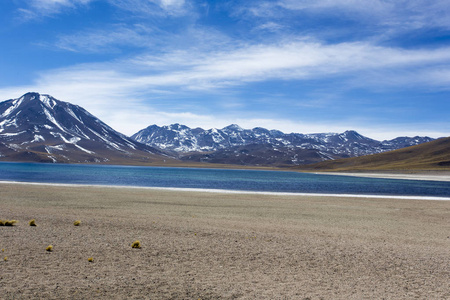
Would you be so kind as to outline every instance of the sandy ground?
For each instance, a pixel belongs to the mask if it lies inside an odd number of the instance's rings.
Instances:
[[[0,299],[283,299],[450,299],[450,201],[424,201],[418,200],[291,196],[211,193],[122,188],[76,187],[6,184],[0,185],[0,219],[15,219],[20,222],[14,227],[0,226],[0,248],[4,250],[0,264]],[[134,249],[129,245],[139,239],[143,248]],[[27,226],[30,219],[36,219],[37,227]],[[54,246],[54,252],[44,251],[49,244]],[[83,222],[77,228],[72,223],[78,219]],[[95,262],[88,262],[88,257],[93,257]]]

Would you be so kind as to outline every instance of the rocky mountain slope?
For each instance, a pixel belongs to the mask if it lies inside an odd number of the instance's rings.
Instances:
[[[109,163],[134,162],[146,162],[161,161],[167,158],[162,151],[150,146],[139,143],[114,130],[82,108],[56,99],[48,95],[41,95],[37,93],[28,93],[19,98],[8,100],[0,103],[0,160],[9,161],[70,162],[74,163],[95,162]]]
[[[251,129],[244,129],[234,124],[221,129],[214,129],[205,130],[201,128],[192,129],[186,126],[178,124],[173,124],[168,126],[162,126],[152,125],[138,132],[132,136],[133,140],[176,153],[182,160],[190,161],[248,165],[300,165],[314,163],[322,161],[350,157],[354,157],[384,152],[432,141],[434,139],[427,137],[401,137],[391,140],[379,141],[365,137],[354,131],[348,131],[341,133],[327,133],[309,134],[291,133],[287,134],[277,130],[270,130],[259,127]]]

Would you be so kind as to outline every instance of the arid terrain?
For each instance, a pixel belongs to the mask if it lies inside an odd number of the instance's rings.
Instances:
[[[0,226],[0,299],[258,299],[450,299],[450,201],[440,201],[341,197],[238,194],[131,188],[56,186],[0,183],[0,219],[14,219],[19,222],[13,227]],[[136,239],[141,242],[141,249],[134,249],[130,246]],[[37,228],[28,225],[30,219],[36,219]],[[53,245],[53,252],[45,251],[48,245]],[[74,220],[81,220],[80,226],[74,226]]]

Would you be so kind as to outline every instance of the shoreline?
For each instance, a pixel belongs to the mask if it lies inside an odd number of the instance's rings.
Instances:
[[[398,195],[387,195],[343,194],[312,193],[279,192],[249,191],[213,189],[189,188],[163,187],[128,186],[106,185],[73,184],[57,183],[22,182],[16,181],[0,181],[0,184],[27,185],[38,186],[71,187],[80,187],[105,188],[142,190],[171,191],[205,193],[225,194],[248,195],[262,195],[285,196],[317,197],[351,198],[376,199],[389,199],[412,200],[443,201],[450,201],[450,197],[430,196],[420,196]]]
[[[438,172],[430,174],[420,173],[416,174],[394,173],[389,173],[367,172],[308,172],[312,174],[323,175],[351,176],[356,177],[378,178],[391,179],[409,180],[430,181],[437,181],[450,182],[450,172],[446,172],[443,174]]]

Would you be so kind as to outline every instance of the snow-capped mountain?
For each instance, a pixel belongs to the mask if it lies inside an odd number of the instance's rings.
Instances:
[[[118,162],[129,159],[149,162],[160,159],[161,151],[152,147],[137,142],[114,130],[82,108],[56,99],[48,95],[41,95],[37,93],[28,93],[19,98],[5,101],[0,103],[0,160],[32,161],[69,162]]]
[[[402,137],[387,141],[378,141],[361,135],[354,131],[346,131],[342,133],[320,133],[316,134],[284,133],[278,130],[270,130],[259,127],[251,129],[244,129],[237,125],[233,124],[221,129],[210,129],[206,130],[199,128],[192,129],[186,126],[178,124],[174,124],[167,126],[152,125],[131,136],[135,140],[148,145],[175,152],[184,160],[205,161],[221,163],[255,164],[256,160],[260,164],[304,164],[339,158],[362,156],[388,151],[432,141],[434,139],[427,137]]]

